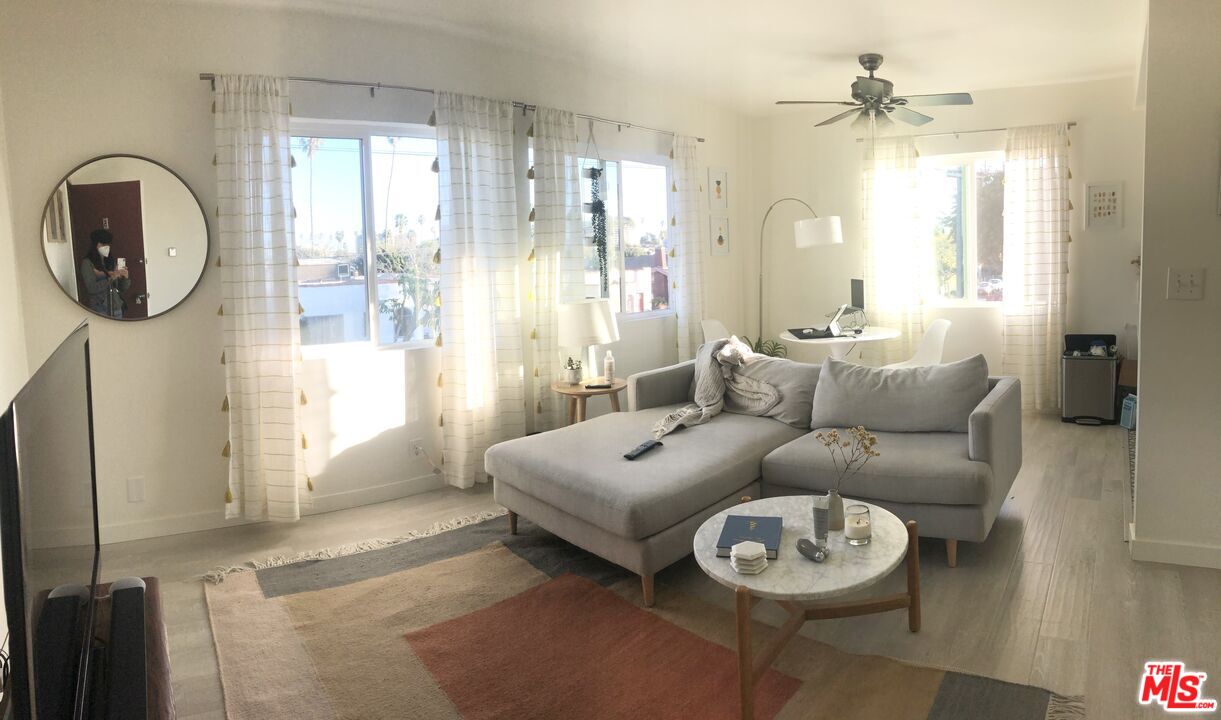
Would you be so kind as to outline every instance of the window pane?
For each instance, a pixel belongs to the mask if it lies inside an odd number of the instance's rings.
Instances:
[[[585,241],[584,252],[585,298],[610,298],[612,310],[620,311],[620,302],[619,173],[619,162],[583,158],[580,162],[582,170],[581,192],[584,205],[583,220]],[[605,213],[606,233],[606,277],[604,281],[598,249],[594,242],[594,214],[590,211],[593,198],[594,181],[589,174],[599,168],[598,186],[600,199]]]
[[[940,166],[929,164],[921,169],[922,208],[925,220],[931,225],[935,258],[935,274],[936,290],[943,299],[960,299],[964,297],[965,283],[968,279],[964,271],[965,252],[964,241],[964,177],[966,169],[963,165]]]
[[[375,136],[371,140],[372,164],[372,190],[376,244],[379,329],[379,339],[382,344],[429,340],[436,337],[439,320],[438,296],[441,267],[432,260],[439,247],[439,223],[435,218],[438,201],[438,177],[430,168],[438,150],[434,138]]]
[[[977,299],[987,301],[1003,301],[1003,247],[1004,163],[1002,159],[986,159],[975,162],[976,214],[975,221],[978,271],[977,280]]]
[[[622,162],[622,235],[624,254],[624,312],[644,312],[669,308],[670,287],[666,241],[668,198],[666,183],[667,172],[664,166],[626,161]]]
[[[296,251],[299,259],[298,276],[300,302],[304,310],[301,320],[301,343],[305,345],[368,340],[368,310],[364,247],[365,235],[362,193],[362,148],[360,139],[307,137],[293,137],[291,151],[296,165],[292,170],[293,202],[297,213],[294,224]]]

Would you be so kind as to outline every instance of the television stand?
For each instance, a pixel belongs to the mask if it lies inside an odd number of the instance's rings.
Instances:
[[[172,690],[167,637],[159,588],[159,580],[154,577],[144,577],[144,652],[146,713],[137,716],[150,720],[173,720],[175,713]],[[123,647],[121,640],[116,646],[111,636],[112,601],[111,582],[97,585],[95,591],[96,608],[95,631],[96,640],[104,646]],[[104,702],[106,697],[123,697],[124,693],[116,691],[120,688],[94,687],[93,697]],[[136,716],[125,711],[133,708],[120,706],[106,709],[105,718],[127,718]]]

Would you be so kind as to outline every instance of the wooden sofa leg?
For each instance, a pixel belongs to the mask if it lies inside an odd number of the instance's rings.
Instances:
[[[514,511],[509,511],[508,514],[510,534],[515,535],[518,533],[518,516]]]
[[[955,568],[957,565],[957,549],[958,541],[955,539],[946,539],[947,563],[950,568]]]
[[[641,576],[642,585],[643,603],[644,607],[652,607],[654,604],[654,574],[647,574]]]

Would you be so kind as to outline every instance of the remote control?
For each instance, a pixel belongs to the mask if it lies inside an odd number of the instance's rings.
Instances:
[[[585,385],[585,389],[609,389],[613,386],[608,383],[603,384],[589,384]]]
[[[638,446],[628,453],[624,454],[624,458],[630,461],[635,459],[647,452],[657,447],[661,447],[663,444],[657,440],[648,440]]]

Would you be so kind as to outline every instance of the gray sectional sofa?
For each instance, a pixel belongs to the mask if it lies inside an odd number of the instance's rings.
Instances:
[[[488,450],[485,461],[497,501],[508,509],[512,533],[519,514],[564,539],[640,575],[645,605],[653,605],[653,574],[690,553],[695,531],[708,517],[747,498],[825,492],[835,478],[828,453],[815,439],[811,429],[773,419],[724,412],[708,423],[674,432],[663,439],[664,446],[632,462],[621,455],[648,438],[655,422],[678,407],[691,402],[695,363],[691,361],[628,377],[628,411],[606,415],[560,429],[498,444]],[[954,565],[957,540],[984,541],[1021,465],[1020,385],[1015,378],[989,378],[985,397],[963,422],[964,432],[876,432],[882,454],[840,490],[846,497],[861,498],[890,509],[903,520],[916,519],[923,535],[946,539],[950,564]],[[800,370],[817,383],[817,367],[803,366]]]

